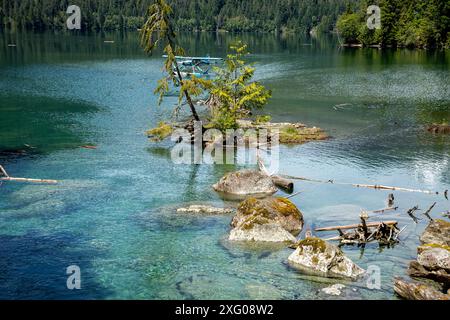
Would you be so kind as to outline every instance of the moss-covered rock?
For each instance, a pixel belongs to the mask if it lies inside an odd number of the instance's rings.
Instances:
[[[230,234],[230,240],[239,241],[285,242],[296,242],[294,235],[298,235],[301,231],[303,227],[303,215],[293,203],[287,199],[283,198],[271,198],[264,199],[248,198],[239,205],[236,216],[233,219],[231,224],[233,228]]]
[[[279,143],[284,144],[301,144],[306,143],[312,141],[325,140],[330,137],[321,129],[316,127],[308,127],[301,123],[285,123],[263,122],[254,122],[247,120],[239,120],[238,123],[239,127],[245,130],[250,129],[257,130],[255,131],[266,130],[269,134],[269,135],[275,131],[279,133]]]
[[[293,126],[287,126],[280,129],[279,143],[284,144],[303,144],[307,142],[321,140],[325,140],[329,138],[327,134],[323,130],[319,128],[297,128]]]
[[[294,267],[305,273],[323,277],[346,278],[355,279],[362,275],[365,271],[354,263],[344,255],[340,248],[321,239],[317,238],[308,238],[299,242],[296,250],[288,259],[289,263]]]

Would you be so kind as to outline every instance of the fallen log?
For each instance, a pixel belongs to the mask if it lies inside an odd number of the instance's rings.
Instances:
[[[273,175],[275,176],[271,176],[272,182],[278,187],[282,189],[283,189],[289,193],[292,193],[294,190],[294,183],[290,180],[283,178],[279,176]]]
[[[438,195],[440,193],[429,190],[411,189],[400,187],[391,186],[377,185],[364,184],[350,183],[344,183],[336,182],[333,180],[326,180],[328,181],[322,180],[312,179],[304,177],[299,177],[287,175],[280,175],[283,177],[288,179],[305,181],[310,182],[318,183],[331,184],[346,186],[351,186],[361,188],[366,188],[378,190],[388,190],[397,191],[410,192],[430,194],[434,194]]]
[[[315,230],[316,232],[333,231],[343,230],[356,229],[362,226],[360,225],[362,224],[352,224],[354,225],[336,226],[321,228],[316,228]],[[396,221],[382,221],[380,222],[376,222],[366,223],[366,226],[370,228],[376,228],[383,224],[389,226],[395,226],[399,223]]]
[[[53,184],[57,184],[58,182],[57,180],[39,179],[22,178],[8,177],[2,177],[1,179],[0,177],[0,181],[6,181],[23,182],[38,183]]]
[[[264,164],[262,159],[259,154],[259,151],[257,151],[257,160],[258,166],[260,171],[271,178],[274,185],[281,189],[285,190],[286,192],[291,193],[294,191],[294,185],[293,181],[292,181],[280,176],[271,174],[267,169]]]
[[[384,213],[388,211],[396,211],[400,208],[398,207],[388,207],[390,208],[386,208],[378,210],[369,211],[366,213],[371,213],[380,214]]]
[[[0,173],[5,176],[2,177],[0,174],[0,180],[1,182],[6,181],[23,182],[36,183],[53,184],[57,184],[58,182],[57,180],[41,179],[20,178],[14,177],[10,177],[6,171],[1,165],[0,168]]]

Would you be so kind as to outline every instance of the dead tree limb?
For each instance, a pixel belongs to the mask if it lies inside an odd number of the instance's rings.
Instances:
[[[0,167],[0,173],[2,173],[5,177],[9,177],[9,176],[5,169],[1,166]]]
[[[435,202],[427,211],[423,213],[430,221],[433,221],[432,217],[430,215],[431,211],[433,210],[437,203]]]
[[[371,213],[380,214],[384,213],[388,211],[396,211],[400,208],[398,207],[391,207],[382,209],[379,210],[369,211],[366,213]]]
[[[1,165],[0,168],[0,172],[5,176],[3,177],[0,176],[0,182],[6,181],[23,182],[35,183],[52,184],[56,184],[59,182],[56,180],[40,179],[20,178],[14,177],[10,177],[6,171]]]
[[[354,225],[336,226],[320,228],[316,228],[315,231],[318,232],[330,231],[345,230],[356,229],[361,226],[359,225],[361,224],[352,224]],[[385,221],[383,222],[376,222],[366,223],[366,226],[370,228],[378,227],[382,224],[389,225],[396,225],[399,223],[396,221]]]
[[[35,183],[52,184],[57,184],[58,182],[57,180],[39,179],[21,178],[10,177],[6,177],[4,178],[0,178],[0,181],[5,181],[24,182]]]
[[[311,179],[303,177],[298,177],[286,175],[280,175],[283,177],[288,179],[305,181],[318,183],[331,184],[346,186],[351,186],[361,188],[366,188],[378,190],[390,190],[397,191],[410,192],[430,194],[438,194],[440,193],[428,190],[412,189],[392,186],[376,185],[365,184],[349,183],[344,183],[336,182],[333,180],[326,180],[328,181],[321,180]]]
[[[414,214],[414,213],[420,209],[418,208],[420,207],[416,206],[412,208],[407,211],[407,213],[413,220],[417,225],[419,220]]]

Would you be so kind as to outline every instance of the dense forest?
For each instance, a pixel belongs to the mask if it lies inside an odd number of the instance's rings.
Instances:
[[[332,30],[338,17],[350,6],[357,4],[360,0],[168,0],[173,7],[176,25],[179,30],[212,31],[222,30],[231,31],[257,31],[266,32],[287,31],[304,33],[316,28],[320,31]],[[78,0],[74,1],[62,0],[0,0],[0,23],[2,27],[13,28],[42,29],[47,28],[64,28],[67,17],[66,10],[70,4],[76,4],[81,8],[83,29],[96,30],[109,30],[136,29],[141,27],[144,21],[144,16],[149,5],[154,0]]]
[[[383,47],[389,46],[396,47],[420,47],[424,48],[437,47],[450,47],[450,0],[384,0],[374,1],[362,0],[359,9],[355,10],[348,8],[344,14],[340,16],[337,22],[337,28],[344,42],[351,44],[356,43],[361,44],[366,46],[375,45]],[[381,8],[381,29],[376,29],[370,30],[367,26],[367,22],[368,16],[367,11],[368,5],[375,3]]]
[[[368,45],[426,47],[450,47],[450,0],[268,0],[167,0],[174,7],[174,20],[178,30],[193,31],[221,31],[242,32],[249,31],[297,33],[338,31],[344,42]],[[77,4],[82,10],[82,30],[110,30],[139,29],[143,24],[146,11],[152,0],[0,0],[0,28],[57,29],[64,28],[68,16],[66,10],[70,4]],[[375,3],[381,7],[381,16],[382,28],[378,30],[369,30],[366,25],[368,16],[367,7]]]

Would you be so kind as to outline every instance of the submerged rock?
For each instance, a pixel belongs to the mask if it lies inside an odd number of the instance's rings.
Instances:
[[[450,246],[450,222],[445,221],[438,219],[431,222],[425,230],[420,239],[423,244],[435,244],[439,245]]]
[[[341,290],[346,288],[346,286],[342,284],[336,284],[329,287],[325,288],[324,287],[321,291],[325,293],[326,294],[330,295],[339,296],[343,293],[342,292]]]
[[[234,209],[230,208],[220,208],[204,205],[190,205],[192,206],[177,209],[178,214],[179,213],[191,213],[208,214],[221,215],[230,214],[234,212]]]
[[[226,175],[216,184],[213,186],[214,190],[227,194],[241,196],[245,196],[249,195],[256,196],[268,196],[274,194],[277,190],[271,178],[257,170],[240,170],[242,171],[233,172]]]
[[[231,224],[233,229],[230,233],[229,240],[236,241],[250,241],[273,242],[296,242],[295,236],[299,234],[303,227],[303,215],[293,203],[287,199],[283,198],[270,198],[264,199],[248,198],[239,205],[236,216],[233,219]]]
[[[299,242],[296,251],[289,256],[288,260],[292,266],[308,274],[326,277],[345,278],[355,279],[366,272],[344,255],[340,248],[321,239],[317,238],[308,238]]]

